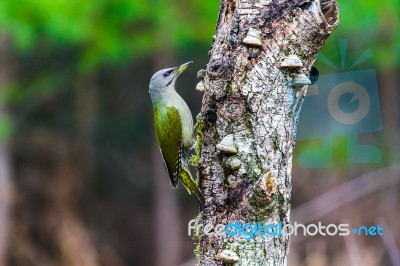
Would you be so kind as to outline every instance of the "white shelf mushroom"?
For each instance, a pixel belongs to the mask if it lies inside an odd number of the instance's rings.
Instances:
[[[201,80],[201,81],[197,83],[199,84],[197,84],[195,89],[197,90],[195,91],[204,92],[205,90],[205,89],[203,81]]]
[[[230,135],[225,136],[216,146],[217,149],[226,154],[237,154],[238,151],[237,148],[234,143],[234,138],[233,134],[228,134]]]
[[[303,64],[299,57],[296,55],[290,55],[283,57],[281,62],[280,67],[291,68],[299,68],[303,67]]]
[[[219,254],[220,259],[226,263],[231,264],[239,262],[240,258],[239,257],[235,252],[228,250],[224,250]]]
[[[305,74],[299,74],[293,78],[293,85],[298,86],[311,85],[312,82],[311,81]]]
[[[240,159],[236,156],[231,156],[233,157],[229,157],[226,161],[226,167],[230,170],[235,171],[239,169],[240,169],[242,163]]]
[[[261,34],[260,30],[252,27],[250,27],[246,37],[244,38],[243,43],[248,45],[255,46],[260,46],[262,45],[261,38]]]

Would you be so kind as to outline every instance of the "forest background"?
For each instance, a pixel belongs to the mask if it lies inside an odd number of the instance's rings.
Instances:
[[[149,79],[156,70],[194,60],[177,83],[178,91],[188,103],[194,116],[200,111],[202,95],[195,91],[197,70],[205,68],[218,13],[219,1],[186,1],[168,0],[146,1],[116,0],[79,1],[73,0],[1,0],[0,6],[0,265],[183,265],[193,265],[193,241],[187,234],[187,224],[198,213],[197,202],[181,187],[177,192],[171,189],[156,146],[152,118],[152,108],[148,92]],[[385,230],[385,237],[358,236],[340,237],[292,237],[288,265],[399,265],[400,229],[397,222],[400,218],[400,175],[398,170],[400,158],[400,77],[400,2],[396,0],[377,1],[369,0],[340,1],[340,25],[328,40],[315,64],[320,72],[319,96],[307,96],[299,127],[299,133],[293,165],[292,222],[315,223],[319,221],[325,224],[346,222],[355,226],[380,224]],[[328,75],[334,75],[335,85],[348,81],[360,82],[370,97],[371,108],[367,120],[353,126],[337,125],[327,107],[330,87],[322,83]],[[343,95],[338,104],[346,113],[356,112],[363,99],[353,100],[353,95]]]

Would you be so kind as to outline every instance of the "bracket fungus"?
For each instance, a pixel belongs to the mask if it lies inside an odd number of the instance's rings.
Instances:
[[[202,93],[205,91],[205,88],[203,80],[205,78],[206,74],[206,70],[202,69],[200,69],[197,73],[197,78],[200,80],[196,86],[196,91],[198,91]]]
[[[261,46],[262,44],[260,34],[261,36],[261,34],[260,30],[252,27],[250,27],[246,36],[243,40],[243,43],[252,46]]]
[[[234,142],[234,138],[233,134],[228,134],[230,135],[225,136],[216,146],[217,149],[226,154],[230,154],[233,155],[238,153],[237,147],[235,146]]]
[[[240,259],[238,255],[234,252],[230,250],[224,250],[219,254],[219,258],[224,262],[228,264],[231,264],[239,262]]]
[[[296,55],[290,55],[283,57],[281,62],[280,67],[289,68],[299,68],[303,67],[303,64],[299,57]]]
[[[202,69],[200,69],[197,73],[197,78],[201,80],[205,78],[204,77],[206,76],[206,70]]]
[[[294,86],[298,86],[311,85],[312,83],[310,79],[304,74],[300,74],[296,75],[293,79],[293,81],[292,81]]]
[[[232,171],[236,171],[236,170],[240,169],[242,163],[240,159],[236,156],[233,156],[228,158],[227,159],[225,163],[225,164],[227,168],[228,169]]]
[[[197,83],[199,84],[197,84],[195,89],[197,90],[195,91],[198,91],[202,93],[206,90],[205,89],[203,81],[202,80]]]

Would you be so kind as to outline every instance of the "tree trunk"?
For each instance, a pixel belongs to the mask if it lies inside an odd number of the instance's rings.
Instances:
[[[221,0],[215,39],[204,79],[205,89],[201,114],[197,119],[198,127],[196,135],[200,159],[197,167],[200,175],[200,186],[206,201],[206,207],[202,214],[200,223],[204,226],[222,224],[226,225],[236,222],[240,224],[277,224],[281,221],[283,225],[289,224],[292,157],[299,114],[307,87],[294,78],[302,74],[309,76],[310,70],[318,52],[330,34],[338,26],[338,6],[335,1],[313,0],[263,0],[259,1],[241,0]],[[234,265],[286,265],[289,242],[289,236],[254,235],[249,241],[246,235],[207,235],[204,229],[199,240],[200,255],[198,259],[200,265],[227,265],[238,262]],[[302,63],[297,62],[294,57],[288,55],[296,55]]]
[[[79,165],[81,173],[84,178],[89,178],[94,175],[95,169],[95,153],[94,134],[94,130],[96,123],[98,107],[98,87],[96,73],[86,73],[78,75],[77,84],[75,89],[76,99],[75,104],[76,126],[76,146],[79,152],[80,158],[80,165]]]

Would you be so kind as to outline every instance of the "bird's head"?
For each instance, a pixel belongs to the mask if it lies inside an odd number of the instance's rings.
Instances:
[[[150,93],[161,92],[169,88],[174,88],[175,83],[177,78],[188,66],[188,65],[192,63],[192,61],[186,63],[176,67],[163,69],[155,73],[152,77],[149,85],[150,91]]]

